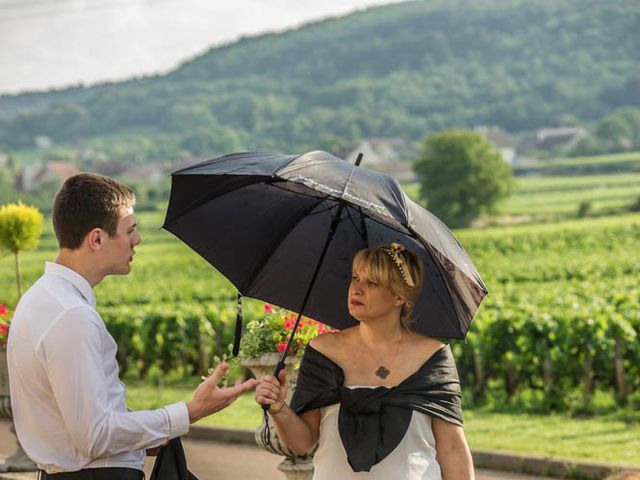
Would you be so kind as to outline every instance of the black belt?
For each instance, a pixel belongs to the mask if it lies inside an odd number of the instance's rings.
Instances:
[[[144,480],[144,472],[133,468],[115,467],[106,467],[104,468],[89,468],[71,472],[47,473],[41,470],[39,471],[38,480]]]

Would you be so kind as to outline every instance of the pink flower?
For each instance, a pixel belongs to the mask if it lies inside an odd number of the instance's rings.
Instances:
[[[4,304],[0,304],[0,316],[2,316],[8,313],[9,310],[8,309]]]
[[[287,341],[280,341],[279,343],[278,341],[277,348],[278,352],[283,353],[285,349],[287,344]]]
[[[272,309],[272,305],[267,303],[265,303],[264,306],[264,312],[265,314],[269,314],[270,313]]]

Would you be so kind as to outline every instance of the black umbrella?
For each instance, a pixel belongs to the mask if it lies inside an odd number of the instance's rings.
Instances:
[[[487,291],[468,255],[447,227],[435,216],[409,199],[393,177],[353,165],[324,151],[315,151],[300,155],[288,155],[273,153],[239,153],[209,160],[173,173],[170,201],[163,227],[174,234],[203,257],[229,279],[241,294],[270,302],[299,313],[298,322],[303,314],[340,329],[355,325],[357,321],[348,314],[347,292],[352,273],[352,260],[356,252],[363,248],[398,242],[419,255],[426,266],[423,290],[415,307],[414,330],[435,337],[464,338],[474,314]],[[287,345],[276,373],[283,367],[289,345]]]

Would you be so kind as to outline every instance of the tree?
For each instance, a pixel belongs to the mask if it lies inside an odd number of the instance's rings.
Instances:
[[[0,170],[0,203],[7,202],[15,198],[16,193],[15,188],[15,180],[10,168],[2,167]]]
[[[425,137],[421,154],[414,167],[421,183],[421,196],[427,200],[429,209],[452,227],[465,227],[481,214],[492,212],[498,201],[509,196],[513,187],[513,179],[511,170],[502,159],[498,151],[479,133],[457,130],[451,130]]]
[[[0,245],[13,253],[15,257],[15,266],[16,280],[18,292],[18,300],[22,294],[19,263],[19,252],[36,248],[42,231],[43,217],[37,208],[25,205],[20,202],[5,205],[0,208]]]

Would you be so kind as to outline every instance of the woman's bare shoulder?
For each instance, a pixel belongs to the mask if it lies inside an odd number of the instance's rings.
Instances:
[[[310,345],[316,350],[330,358],[335,359],[343,349],[352,335],[351,328],[339,331],[324,333],[311,340]]]
[[[434,337],[432,337],[416,332],[412,332],[410,338],[411,336],[411,343],[421,347],[425,347],[425,346],[434,348],[438,349],[445,345],[442,341]]]
[[[406,354],[411,355],[426,356],[426,358],[430,357],[431,355],[446,345],[443,342],[436,338],[427,336],[416,332],[411,332],[408,338]]]

